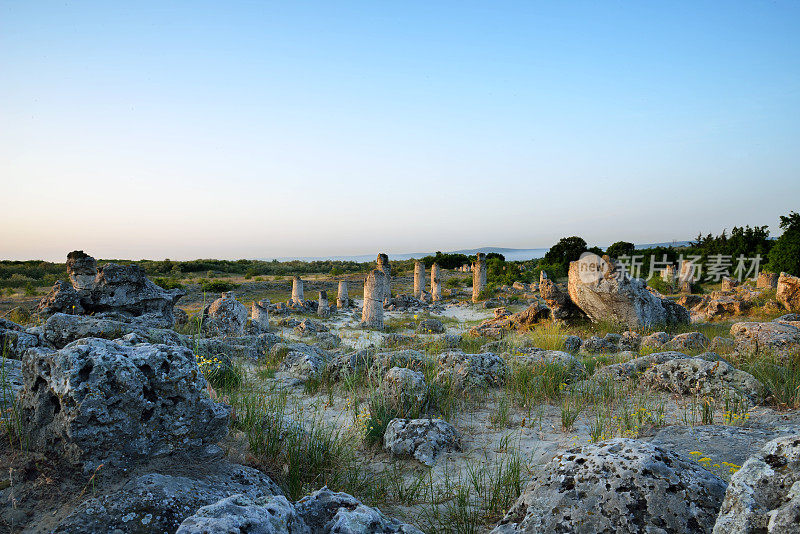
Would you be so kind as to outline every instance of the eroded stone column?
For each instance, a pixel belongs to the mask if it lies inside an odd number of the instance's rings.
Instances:
[[[420,261],[416,259],[414,266],[414,298],[421,299],[424,290],[425,282],[425,268],[424,264]]]
[[[91,290],[95,288],[95,279],[98,273],[96,260],[82,251],[73,251],[68,254],[66,264],[69,279],[74,289],[79,290]]]
[[[349,307],[348,282],[344,280],[340,280],[338,285],[337,308],[342,309]]]
[[[304,305],[304,296],[303,283],[302,279],[298,276],[293,276],[292,295],[292,302],[297,305]]]
[[[319,293],[318,307],[317,311],[318,315],[322,317],[326,317],[330,314],[330,310],[327,292],[328,291],[322,290]]]
[[[269,311],[270,301],[266,299],[258,302],[253,301],[251,311],[251,320],[253,324],[257,326],[261,331],[269,331]]]
[[[756,284],[756,288],[776,288],[778,283],[778,279],[779,277],[778,273],[760,272],[757,279]]]
[[[487,283],[486,262],[486,258],[484,253],[477,253],[477,259],[473,264],[473,291],[472,302],[479,302],[479,295],[485,288]]]
[[[385,273],[379,269],[374,269],[368,273],[367,277],[364,284],[364,300],[362,312],[362,326],[372,328],[383,329],[383,311],[384,291],[386,286]]]
[[[377,266],[384,274],[383,300],[387,304],[391,298],[391,269],[388,257],[385,253],[379,253],[377,259]]]
[[[431,291],[432,301],[435,302],[442,300],[441,283],[441,271],[438,263],[433,263],[431,270]]]

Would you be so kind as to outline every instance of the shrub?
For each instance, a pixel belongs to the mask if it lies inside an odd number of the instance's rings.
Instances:
[[[182,289],[183,285],[176,280],[164,277],[158,277],[153,279],[153,282],[157,285],[166,290],[177,289]]]
[[[216,280],[210,281],[204,279],[200,281],[201,289],[206,292],[214,292],[218,293],[223,292],[230,291],[239,286],[231,282],[223,280]]]

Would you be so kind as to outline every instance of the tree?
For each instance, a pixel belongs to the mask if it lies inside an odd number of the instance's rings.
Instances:
[[[779,273],[783,271],[796,276],[800,276],[800,213],[790,212],[789,216],[780,216],[780,227],[784,230],[783,234],[779,237],[770,251],[768,257],[769,261],[767,267],[768,270]]]
[[[579,259],[582,253],[587,251],[587,244],[583,239],[577,236],[561,238],[545,255],[544,259],[546,263],[553,264],[558,264],[567,267],[571,261]]]
[[[606,254],[612,258],[618,258],[624,256],[632,256],[635,251],[635,246],[633,243],[624,241],[618,241],[609,246],[606,252]]]
[[[486,254],[486,259],[489,260],[489,259],[496,258],[502,261],[505,261],[505,257],[501,254],[496,252],[490,252]]]

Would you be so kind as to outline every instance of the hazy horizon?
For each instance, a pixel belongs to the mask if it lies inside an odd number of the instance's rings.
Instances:
[[[137,4],[0,3],[0,174],[4,201],[0,216],[0,259],[64,260],[68,251],[80,248],[99,258],[163,259],[352,256],[381,251],[408,253],[493,246],[526,249],[548,248],[563,236],[579,235],[591,244],[623,240],[639,243],[666,242],[745,225],[767,225],[777,237],[779,216],[798,209],[800,154],[796,147],[800,132],[800,2],[768,3],[681,2],[603,3],[459,2],[380,4],[358,2]]]

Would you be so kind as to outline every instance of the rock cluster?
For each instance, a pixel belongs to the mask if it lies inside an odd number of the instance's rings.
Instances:
[[[777,287],[776,297],[779,303],[783,305],[789,312],[800,312],[800,277],[790,275],[786,273],[781,273],[778,279],[776,287]]]
[[[423,419],[394,419],[389,422],[383,440],[384,449],[399,457],[412,457],[428,467],[433,466],[441,452],[461,451],[460,436],[452,425],[441,419],[421,418]]]
[[[59,312],[75,314],[88,314],[126,321],[133,321],[149,326],[171,328],[174,323],[173,308],[176,301],[185,294],[182,290],[176,289],[166,291],[148,279],[141,267],[134,265],[121,265],[109,263],[97,268],[95,259],[81,251],[74,251],[68,254],[67,269],[72,286],[62,282],[56,283],[51,291],[39,304],[39,311],[47,315]]]

